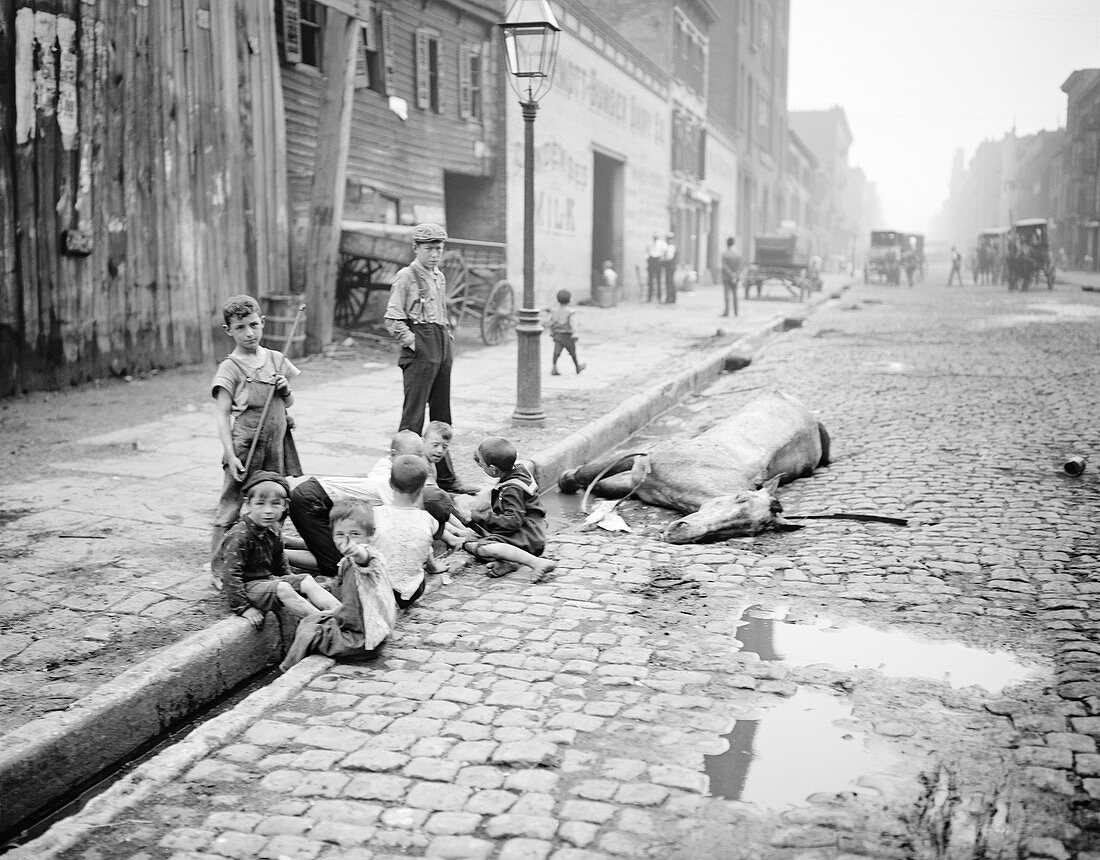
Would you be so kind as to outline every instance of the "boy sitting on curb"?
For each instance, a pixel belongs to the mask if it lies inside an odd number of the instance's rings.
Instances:
[[[213,572],[220,578],[223,592],[232,611],[246,619],[258,630],[263,624],[265,612],[283,607],[300,618],[339,608],[340,602],[309,575],[290,573],[282,545],[281,526],[287,514],[289,489],[286,479],[276,473],[262,470],[252,473],[243,486],[244,501],[241,517],[225,536],[213,560]]]
[[[471,511],[467,523],[479,537],[465,542],[464,549],[477,559],[490,561],[489,576],[498,577],[516,570],[521,565],[530,567],[535,573],[537,582],[556,568],[556,562],[540,558],[546,546],[545,513],[539,500],[537,484],[526,466],[516,462],[517,453],[514,444],[501,436],[485,438],[478,446],[474,459],[486,474],[500,480],[491,490],[489,509]]]
[[[372,505],[361,499],[343,499],[334,504],[329,515],[333,540],[342,557],[333,586],[339,598],[339,605],[333,612],[312,615],[300,621],[291,645],[279,668],[284,672],[310,654],[315,653],[331,657],[362,659],[372,657],[394,628],[397,611],[393,588],[383,560],[369,542],[375,531]]]

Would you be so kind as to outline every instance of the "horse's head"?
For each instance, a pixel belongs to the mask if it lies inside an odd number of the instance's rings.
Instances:
[[[669,543],[679,544],[719,540],[735,537],[756,535],[768,527],[793,528],[801,527],[784,521],[780,515],[783,508],[774,494],[780,480],[777,476],[758,489],[719,497],[707,501],[695,512],[672,522],[665,528],[664,537]]]

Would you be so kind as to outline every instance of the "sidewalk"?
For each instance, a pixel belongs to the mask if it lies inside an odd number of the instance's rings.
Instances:
[[[79,441],[87,455],[55,466],[36,481],[6,488],[0,507],[0,554],[9,561],[0,571],[0,584],[9,596],[2,615],[0,732],[8,732],[0,758],[0,787],[6,799],[36,783],[44,793],[63,790],[267,665],[277,649],[278,632],[270,620],[260,638],[228,612],[204,572],[211,511],[220,486],[219,451],[211,412],[201,410]],[[549,375],[548,339],[543,338],[543,402],[548,418],[543,428],[511,428],[515,400],[516,339],[494,347],[482,347],[471,331],[462,331],[453,379],[456,469],[467,482],[476,478],[469,454],[482,436],[500,432],[515,439],[520,451],[538,461],[540,485],[551,487],[559,470],[619,442],[678,398],[685,388],[721,371],[723,357],[738,344],[750,343],[840,291],[849,279],[832,275],[823,290],[801,304],[774,289],[761,300],[742,300],[739,318],[721,319],[721,287],[709,286],[680,296],[676,306],[626,302],[615,308],[579,307],[584,374]],[[386,450],[400,413],[401,377],[394,365],[366,366],[355,376],[311,387],[308,360],[295,394],[296,439],[307,474],[352,474],[366,471]],[[5,822],[14,813],[6,801]],[[613,414],[593,423],[593,415]]]
[[[1084,290],[1093,292],[1100,291],[1100,272],[1079,270],[1061,270],[1056,273],[1056,287],[1066,285],[1079,287]]]

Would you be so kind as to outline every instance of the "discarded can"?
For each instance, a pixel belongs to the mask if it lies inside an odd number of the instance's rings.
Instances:
[[[1084,472],[1086,465],[1086,459],[1082,456],[1076,456],[1067,460],[1063,466],[1065,472],[1070,475],[1077,476]]]

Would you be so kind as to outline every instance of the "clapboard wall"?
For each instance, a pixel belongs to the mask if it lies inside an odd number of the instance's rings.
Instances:
[[[503,3],[445,2],[374,2],[367,13],[377,44],[382,86],[358,85],[355,89],[346,178],[353,192],[358,186],[371,195],[399,201],[399,219],[407,223],[425,220],[463,221],[463,238],[503,241],[505,217],[500,143],[501,71],[496,23],[503,18]],[[301,283],[317,131],[319,106],[324,86],[324,70],[288,60],[284,50],[282,72],[287,131],[287,162],[293,224],[292,282]],[[418,107],[417,31],[426,29],[439,35],[438,109]],[[461,106],[459,63],[463,46],[482,50],[481,117],[465,116]],[[352,219],[375,220],[357,212],[354,192],[345,200],[345,213]],[[460,178],[451,186],[461,189],[460,199],[446,199],[447,175]]]
[[[0,294],[0,395],[66,385],[100,376],[212,359],[225,350],[219,306],[230,293],[284,293],[288,284],[288,228],[285,144],[274,11],[267,0],[109,0],[17,0],[0,4]]]

